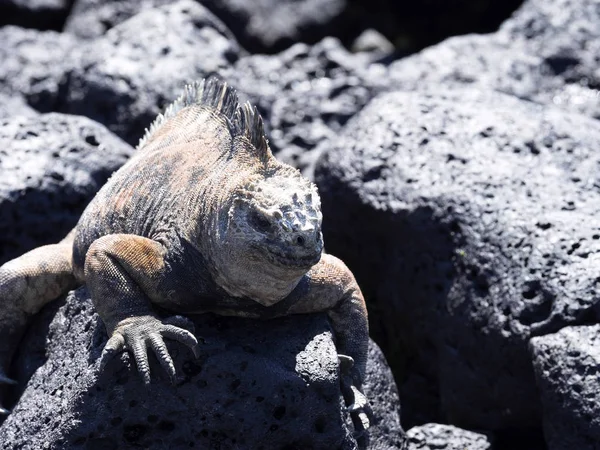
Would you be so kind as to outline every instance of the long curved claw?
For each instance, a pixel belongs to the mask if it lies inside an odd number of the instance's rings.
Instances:
[[[101,370],[105,368],[109,360],[113,358],[117,354],[125,350],[125,341],[123,336],[119,333],[115,332],[108,341],[104,348],[100,358],[100,368]]]
[[[175,316],[163,321],[154,316],[149,315],[127,318],[118,324],[106,345],[101,357],[100,367],[104,367],[109,359],[119,352],[126,349],[132,352],[138,369],[146,385],[150,384],[151,380],[148,356],[148,347],[150,347],[156,356],[161,366],[169,376],[172,383],[177,382],[176,373],[174,365],[163,338],[169,338],[180,342],[189,347],[198,359],[200,353],[198,341],[194,335],[183,327],[194,329],[193,323],[189,319],[179,316]]]
[[[352,370],[354,366],[354,359],[348,355],[338,354],[342,392],[346,405],[346,412],[350,413],[351,418],[355,429],[355,437],[357,440],[362,439],[367,439],[368,435],[367,431],[371,424],[372,412],[367,398],[353,383]]]

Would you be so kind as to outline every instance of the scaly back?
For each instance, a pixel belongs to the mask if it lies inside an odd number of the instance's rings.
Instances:
[[[158,115],[138,144],[137,150],[142,152],[150,148],[155,149],[205,138],[206,134],[207,114],[219,124],[225,124],[231,139],[242,138],[247,141],[245,147],[246,153],[250,152],[250,156],[265,165],[274,160],[266,138],[262,119],[256,108],[248,102],[240,104],[235,89],[231,88],[225,81],[215,76],[186,85],[183,94],[167,107],[164,113]],[[239,146],[232,145],[227,151],[234,153],[239,150]],[[221,136],[214,141],[221,142],[228,140],[226,136]],[[218,134],[223,132],[215,128],[214,132]],[[203,151],[212,147],[203,146]]]

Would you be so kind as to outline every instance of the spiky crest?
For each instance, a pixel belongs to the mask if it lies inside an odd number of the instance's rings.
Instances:
[[[263,121],[256,108],[247,102],[241,106],[236,91],[220,78],[215,76],[207,78],[184,86],[184,93],[168,106],[164,113],[158,115],[140,140],[137,149],[141,149],[161,126],[185,108],[192,106],[202,106],[212,110],[226,119],[234,136],[244,136],[255,150],[256,156],[262,160],[266,160],[272,156],[264,131]]]

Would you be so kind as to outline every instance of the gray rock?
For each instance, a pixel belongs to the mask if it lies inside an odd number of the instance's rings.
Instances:
[[[482,89],[492,89],[544,104],[552,104],[570,111],[579,112],[595,118],[600,118],[600,75],[597,70],[600,53],[600,16],[596,0],[575,1],[569,0],[529,0],[507,21],[497,33],[486,35],[470,35],[451,38],[416,55],[395,62],[390,67],[390,78],[393,85],[403,90],[413,90],[425,84],[433,85],[476,84]]]
[[[314,43],[328,35],[335,35],[341,25],[337,22],[346,8],[347,0],[255,0],[251,1],[243,0],[201,0],[204,4],[223,20],[234,33],[244,47],[253,52],[270,52],[279,51],[299,41]]]
[[[366,375],[363,390],[369,401],[373,412],[372,425],[369,431],[368,450],[388,450],[392,449],[405,450],[407,443],[406,435],[400,423],[400,402],[394,377],[380,348],[372,340],[370,341]]]
[[[533,338],[531,344],[534,366],[543,406],[544,432],[549,450],[595,450],[600,448],[600,388],[598,375],[600,364],[600,324],[591,326],[567,327],[554,334]]]
[[[462,429],[449,425],[430,423],[418,427],[414,427],[407,431],[407,436],[409,440],[408,450],[489,450],[493,447],[487,435],[474,432]]]
[[[81,61],[74,61],[65,90],[61,112],[84,115],[104,124],[113,132],[131,144],[137,144],[144,131],[162,109],[180,94],[185,84],[227,67],[238,58],[239,47],[225,26],[202,6],[190,0],[183,0],[164,7],[146,10],[107,32],[103,37],[81,47]]]
[[[23,97],[19,96],[15,96],[7,95],[1,92],[0,93],[0,119],[4,119],[13,118],[17,116],[34,116],[38,114],[35,110],[28,106]]]
[[[40,31],[20,28],[15,26],[0,27],[0,62],[0,93],[13,97],[20,96],[24,97],[29,105],[36,109],[45,112],[57,110],[59,94],[62,79],[66,70],[65,60],[75,49],[77,41],[71,36],[51,31]]]
[[[0,119],[0,220],[0,264],[38,246],[58,241],[74,226],[85,206],[114,170],[124,163],[133,149],[110,133],[104,127],[85,118],[51,113],[27,117],[17,116]]]
[[[598,319],[597,268],[600,261],[600,226],[596,218],[600,212],[600,155],[596,150],[600,135],[599,121],[492,92],[473,89],[436,90],[431,93],[394,93],[381,95],[350,121],[342,133],[322,146],[324,154],[317,167],[316,179],[322,196],[325,240],[328,250],[349,264],[370,302],[372,328],[392,367],[405,377],[400,389],[404,426],[430,417],[462,426],[492,430],[540,425],[540,404],[528,349],[529,337],[551,333],[567,325]]]
[[[226,318],[208,314],[195,317],[196,334],[204,340],[201,359],[195,360],[186,347],[170,342],[169,347],[179,378],[175,385],[171,385],[157,362],[151,358],[152,386],[145,388],[132,360],[127,354],[117,357],[99,374],[96,362],[107,339],[103,326],[94,311],[85,288],[69,295],[57,311],[43,311],[24,339],[19,358],[14,365],[20,377],[33,374],[18,404],[0,429],[0,440],[6,448],[39,449],[129,448],[140,447],[154,449],[211,448],[296,449],[356,449],[341,404],[336,353],[326,315],[301,315],[266,322],[234,318]],[[369,352],[376,360],[369,363],[367,386],[376,403],[381,400],[388,404],[375,405],[375,443],[389,442],[391,446],[374,446],[370,449],[392,449],[394,440],[402,438],[395,411],[382,411],[390,403],[397,407],[397,395],[391,401],[379,395],[395,394],[389,370],[376,346],[372,345]],[[45,349],[46,359],[39,358]]]
[[[209,9],[231,29],[242,46],[252,52],[273,52],[281,50],[299,41],[306,42],[315,42],[327,35],[336,34],[338,19],[346,7],[346,0],[255,0],[251,1],[241,0],[198,0]],[[78,0],[67,22],[66,30],[82,38],[90,38],[103,35],[106,31],[147,8],[168,4],[170,0],[111,0],[107,1],[93,0]]]
[[[69,12],[71,5],[71,0],[2,0],[0,3],[0,27],[7,25],[16,25],[24,27],[46,30],[50,29],[55,30],[61,30]]]
[[[370,63],[368,55],[354,55],[345,50],[338,39],[328,38],[313,46],[298,44],[277,55],[254,55],[242,58],[232,68],[222,74],[246,98],[256,105],[265,119],[271,148],[278,158],[303,170],[307,176],[311,176],[313,163],[317,155],[311,151],[322,141],[336,136],[348,119],[358,112],[385,84],[383,66]]]
[[[65,32],[73,34],[79,38],[84,39],[93,39],[104,35],[107,31],[139,13],[145,10],[166,5],[173,2],[170,0],[76,0],[65,25]]]

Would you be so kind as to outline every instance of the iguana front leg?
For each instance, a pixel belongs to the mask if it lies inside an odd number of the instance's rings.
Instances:
[[[300,297],[286,313],[291,314],[327,311],[336,339],[336,345],[339,355],[342,393],[350,412],[356,430],[360,433],[368,428],[370,411],[366,397],[360,392],[366,371],[369,336],[367,311],[363,296],[351,272],[343,262],[331,255],[324,254],[318,264],[313,267],[292,294]]]
[[[140,236],[122,234],[106,235],[95,241],[88,250],[85,261],[85,278],[97,311],[103,321],[110,336],[101,357],[101,368],[105,366],[111,357],[126,349],[133,353],[138,369],[146,384],[150,384],[150,372],[148,360],[147,348],[151,347],[164,370],[170,375],[172,381],[175,381],[176,375],[174,366],[163,339],[168,338],[176,340],[190,347],[196,356],[198,343],[194,335],[180,326],[190,322],[183,318],[176,316],[163,321],[156,316],[151,307],[150,301],[160,299],[162,295],[158,288],[158,283],[165,270],[164,258],[166,251],[160,243]]]
[[[30,318],[42,308],[47,303],[74,288],[78,285],[72,270],[72,234],[69,234],[61,243],[39,247],[17,258],[6,263],[0,267],[0,385],[16,383],[7,376],[11,361]],[[0,414],[8,414],[7,410],[0,405]]]

